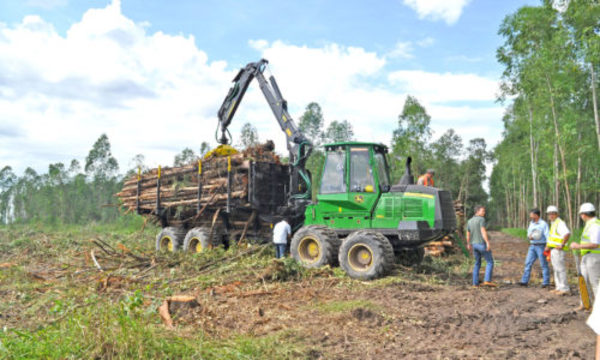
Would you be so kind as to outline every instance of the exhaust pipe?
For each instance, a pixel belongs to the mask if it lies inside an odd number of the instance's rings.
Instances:
[[[405,167],[405,172],[401,179],[400,180],[398,185],[411,185],[415,184],[413,174],[412,176],[411,165],[412,159],[409,155],[406,160]]]

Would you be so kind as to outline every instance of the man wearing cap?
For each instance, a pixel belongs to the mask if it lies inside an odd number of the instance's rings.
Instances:
[[[523,286],[527,286],[529,281],[532,267],[535,261],[539,259],[541,264],[543,277],[542,288],[545,288],[549,287],[549,267],[546,258],[543,254],[549,235],[549,229],[547,224],[541,217],[541,211],[535,208],[530,211],[530,217],[531,221],[527,231],[527,235],[530,242],[530,245],[525,262],[525,266],[523,275],[519,285]]]
[[[571,243],[571,249],[580,250],[582,256],[581,265],[581,272],[588,285],[592,288],[592,293],[595,299],[598,288],[598,283],[600,280],[600,221],[596,216],[596,210],[593,204],[589,203],[585,203],[581,205],[579,213],[581,218],[586,224],[582,233],[580,243]]]
[[[432,187],[434,186],[434,181],[433,177],[435,173],[436,172],[432,169],[428,169],[427,172],[419,177],[418,180],[417,184],[420,185]]]
[[[570,231],[565,223],[558,215],[558,209],[555,205],[548,206],[548,207],[546,212],[551,223],[548,240],[546,246],[546,250],[550,250],[550,256],[553,270],[555,285],[555,289],[551,292],[561,295],[568,295],[570,290],[568,283],[565,261],[565,253],[563,250],[569,239],[570,235]]]

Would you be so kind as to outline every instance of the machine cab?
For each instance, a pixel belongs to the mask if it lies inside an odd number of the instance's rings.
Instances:
[[[386,160],[387,147],[381,144],[354,142],[342,142],[325,145],[325,158],[319,190],[317,196],[319,214],[315,213],[315,206],[308,209],[306,219],[332,227],[349,229],[370,227],[373,210],[382,192],[390,191],[389,169]]]

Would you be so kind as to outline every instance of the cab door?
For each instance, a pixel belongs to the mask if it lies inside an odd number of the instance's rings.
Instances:
[[[319,214],[324,224],[333,227],[341,227],[338,220],[348,202],[348,187],[347,181],[348,177],[347,166],[347,149],[345,145],[333,148],[327,149],[319,191],[317,197]]]
[[[344,211],[345,227],[350,228],[371,228],[371,213],[378,199],[380,190],[374,172],[375,167],[373,156],[372,147],[368,146],[353,146],[349,148],[348,156],[349,178],[349,187],[347,207]]]

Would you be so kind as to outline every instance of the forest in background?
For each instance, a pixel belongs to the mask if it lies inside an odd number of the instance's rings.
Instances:
[[[489,205],[489,216],[494,225],[506,227],[525,227],[529,208],[557,204],[563,211],[563,216],[574,226],[578,206],[583,202],[600,203],[600,121],[598,117],[597,91],[600,56],[600,6],[597,0],[544,1],[538,6],[527,6],[506,17],[498,30],[505,43],[497,50],[497,59],[504,68],[499,99],[506,106],[503,139],[494,149],[489,149],[484,138],[471,139],[466,144],[458,133],[451,128],[435,139],[430,126],[431,117],[418,99],[408,96],[388,139],[381,139],[391,149],[388,158],[394,183],[403,175],[406,155],[413,157],[413,173],[416,177],[430,168],[436,169],[436,186],[451,191],[454,197],[466,206],[468,215],[475,204]],[[50,164],[47,173],[40,174],[28,167],[20,177],[8,165],[0,169],[0,223],[15,223],[82,224],[92,222],[114,222],[120,217],[113,194],[121,188],[123,179],[138,168],[147,169],[143,154],[135,155],[127,169],[122,169],[112,155],[108,136],[102,135],[95,143],[82,164],[73,159],[69,165],[61,163]],[[320,178],[324,156],[322,148],[323,143],[356,139],[351,123],[345,120],[325,121],[318,103],[309,103],[298,121],[298,126],[316,147],[306,165],[315,180]],[[175,166],[193,162],[213,147],[204,141],[197,152],[190,148],[183,149],[173,160]],[[253,125],[245,123],[235,146],[242,148],[260,143],[262,139]],[[487,165],[492,167],[488,194],[484,189]],[[315,196],[318,185],[312,190]]]
[[[600,122],[598,112],[598,74],[600,62],[600,4],[597,0],[545,1],[539,6],[527,6],[506,17],[498,30],[505,43],[497,50],[497,59],[504,68],[502,79],[500,100],[506,104],[503,139],[494,151],[494,164],[490,182],[490,195],[497,222],[509,227],[523,227],[526,223],[528,209],[535,207],[544,208],[551,204],[560,206],[563,218],[572,226],[578,225],[577,212],[579,205],[584,202],[600,203]]]
[[[113,155],[108,137],[103,133],[94,144],[86,157],[83,166],[74,158],[68,166],[62,163],[49,164],[47,173],[39,174],[32,168],[27,168],[22,176],[17,176],[9,165],[0,170],[0,219],[2,223],[84,224],[91,222],[104,223],[115,222],[119,217],[117,199],[112,195],[119,191],[125,178],[136,172],[139,167],[143,171],[148,170],[143,154],[135,155],[124,173],[119,173],[120,167]],[[436,171],[436,186],[448,189],[462,201],[468,204],[487,203],[487,195],[483,188],[486,164],[491,158],[484,139],[472,139],[465,148],[461,138],[452,128],[436,140],[432,141],[431,118],[415,97],[408,96],[391,137],[389,160],[393,181],[397,182],[404,172],[406,155],[411,153],[415,177],[433,167]],[[340,141],[355,140],[352,124],[345,120],[333,120],[325,129],[321,107],[315,102],[308,104],[297,125],[313,143],[315,148],[307,163],[307,167],[315,181],[313,196],[317,193],[324,159],[323,144]],[[173,167],[195,162],[212,147],[204,141],[197,152],[187,147],[174,157]],[[255,127],[246,122],[235,146],[240,149],[259,144],[261,139]]]

